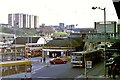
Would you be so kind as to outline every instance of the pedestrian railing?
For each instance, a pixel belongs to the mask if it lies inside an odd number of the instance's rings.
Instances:
[[[31,75],[32,74],[30,74],[32,69],[31,66],[32,68],[31,61],[7,61],[5,62],[1,62],[0,65],[0,77],[3,78],[21,78],[22,75],[23,78],[26,77],[24,78],[29,77],[30,79]],[[16,75],[17,75],[17,76],[16,77]]]

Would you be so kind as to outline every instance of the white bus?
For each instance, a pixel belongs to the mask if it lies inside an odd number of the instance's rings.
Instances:
[[[90,51],[84,51],[76,52],[72,52],[71,57],[71,61],[72,67],[79,66],[80,67],[84,67],[85,65],[85,60],[88,61],[92,61],[93,64],[97,62],[100,62],[103,57],[102,58],[103,52],[100,50],[92,50]]]

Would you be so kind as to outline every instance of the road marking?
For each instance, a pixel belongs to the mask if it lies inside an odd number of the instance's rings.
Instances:
[[[32,74],[36,74],[35,70],[33,73],[32,71]]]
[[[81,75],[74,77],[77,78],[81,78],[85,75],[82,74]]]
[[[105,76],[104,75],[100,75],[96,76],[89,75],[86,77],[91,78],[105,78]],[[85,75],[81,74],[81,75],[75,77],[75,80],[79,78],[85,78]],[[107,77],[106,76],[106,78],[107,78]]]
[[[44,65],[38,68],[33,70],[32,73],[32,74],[36,74],[36,70],[37,71],[45,67],[55,67],[51,65],[45,66],[47,65]]]
[[[39,78],[53,78],[51,77],[36,77]]]
[[[42,66],[39,68],[33,70],[32,73],[33,74],[37,73],[35,72],[45,67],[45,66],[46,65]]]
[[[59,78],[53,77],[36,77],[39,79],[43,79],[48,80],[50,79],[55,80],[53,79],[57,80]]]

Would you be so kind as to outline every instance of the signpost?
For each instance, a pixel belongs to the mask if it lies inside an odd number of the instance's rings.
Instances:
[[[88,74],[87,68],[92,68],[92,61],[85,61],[85,76],[86,80],[88,77],[87,76],[87,72]]]
[[[86,68],[92,68],[92,61],[87,61],[86,66],[87,64]]]

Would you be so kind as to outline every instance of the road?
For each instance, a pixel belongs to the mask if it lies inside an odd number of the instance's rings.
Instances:
[[[83,74],[84,70],[84,68],[72,68],[70,62],[69,62],[65,64],[61,64],[49,65],[49,67],[45,67],[38,70],[32,74],[32,77],[35,78],[73,78],[82,74]]]
[[[33,64],[37,67],[38,66],[43,66],[36,69],[32,72],[32,78],[78,78],[82,75],[84,75],[84,73],[85,69],[83,68],[78,68],[80,67],[76,68],[72,68],[71,63],[69,62],[65,64],[59,64],[51,65],[51,64],[47,67],[45,67],[45,64],[38,65],[40,64],[36,63],[38,64]],[[92,69],[87,69],[88,71],[88,76],[97,76],[98,77],[99,76],[100,77],[104,75],[103,70],[103,68],[104,70],[103,65],[104,67],[103,62],[101,62],[99,63],[95,65],[94,65]]]
[[[57,78],[57,80],[61,79],[63,80],[63,79],[67,80],[65,79],[72,80],[70,79],[75,80],[79,80],[79,78],[85,78],[84,74],[85,70],[84,68],[78,68],[80,67],[76,68],[72,68],[71,63],[69,62],[65,64],[57,64],[53,65],[49,64],[48,68],[46,65],[46,63],[42,63],[40,62],[40,58],[36,58],[32,60],[35,62],[33,62],[32,67],[32,74],[31,72],[33,80],[35,80],[33,79],[37,80],[35,79],[40,80],[38,79],[43,80],[47,80],[51,79],[53,80]],[[112,80],[112,78],[108,78],[107,76],[105,78],[104,73],[105,75],[104,71],[105,73],[104,68],[104,61],[103,61],[101,62],[100,62],[92,66],[92,69],[87,69],[88,73],[87,72],[87,77],[90,78],[97,80],[102,79],[108,80]],[[49,59],[49,57],[47,61],[48,63]],[[105,74],[107,75],[107,73]]]

